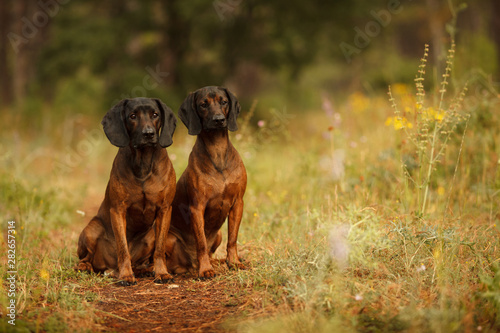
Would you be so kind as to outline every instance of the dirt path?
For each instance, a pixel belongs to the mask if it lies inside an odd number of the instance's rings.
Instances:
[[[153,278],[138,278],[138,285],[126,287],[115,285],[93,288],[92,291],[99,295],[99,300],[96,307],[100,323],[98,328],[102,331],[131,332],[228,332],[235,331],[236,326],[227,320],[240,315],[249,305],[248,300],[236,285],[229,285],[226,279],[220,280],[200,281],[190,276],[182,277],[176,277],[174,283],[162,285],[153,283]],[[215,270],[220,271],[224,270],[220,264]]]
[[[191,276],[176,276],[174,283],[162,285],[153,283],[153,277],[138,278],[138,285],[126,287],[114,285],[86,289],[100,296],[96,306],[99,323],[98,327],[100,331],[123,332],[231,332],[236,330],[235,322],[230,323],[230,319],[236,317],[242,317],[242,312],[253,307],[249,299],[250,290],[244,290],[226,278],[201,281]],[[93,199],[89,199],[85,208],[86,216],[81,218],[78,225],[75,229],[76,236],[88,222],[89,217],[96,212],[99,207],[97,203],[103,198],[97,196]],[[238,272],[228,270],[226,264],[219,259],[213,259],[212,263],[217,275],[227,277]],[[245,253],[244,248],[239,253]]]

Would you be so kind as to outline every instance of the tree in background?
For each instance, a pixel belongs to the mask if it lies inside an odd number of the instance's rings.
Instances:
[[[373,12],[385,11],[394,1],[383,0],[323,1],[206,0],[181,1],[142,0],[111,1],[86,0],[43,0],[35,2],[26,0],[3,0],[0,5],[0,77],[2,103],[22,102],[30,90],[30,95],[50,100],[60,92],[60,86],[69,84],[78,77],[81,82],[74,90],[83,89],[89,77],[103,82],[104,102],[107,106],[119,96],[133,96],[145,91],[151,94],[169,94],[181,98],[189,91],[208,84],[231,84],[243,99],[259,93],[265,77],[279,77],[282,92],[295,96],[294,91],[287,89],[297,84],[306,69],[323,64],[335,64],[343,74],[330,79],[339,81],[335,89],[360,88],[363,80],[376,82],[371,75],[375,71],[381,72],[381,61],[387,61],[387,54],[397,52],[401,59],[418,57],[423,44],[432,40],[436,61],[448,38],[444,27],[451,17],[448,0],[427,0],[423,2],[397,2],[405,10],[393,17],[353,60],[353,64],[348,64],[339,46],[340,42],[352,43],[358,27],[362,31],[370,21],[375,21]],[[499,50],[500,40],[497,33],[499,18],[497,1],[470,3],[470,8],[460,13],[457,23],[459,29],[466,29],[473,22],[486,18],[491,24],[480,29],[491,31],[491,37]],[[385,88],[388,78],[382,78],[373,86]],[[394,75],[404,75],[397,67]],[[386,66],[396,66],[392,62]],[[397,78],[389,78],[393,83]]]
[[[26,96],[28,87],[30,82],[35,79],[36,67],[36,62],[40,54],[41,50],[48,41],[48,36],[47,32],[50,25],[50,8],[38,7],[35,2],[27,0],[3,0],[0,6],[0,69],[1,77],[0,81],[2,88],[2,102],[9,103],[22,100]]]

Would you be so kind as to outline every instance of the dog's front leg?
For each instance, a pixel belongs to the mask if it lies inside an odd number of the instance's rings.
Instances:
[[[170,226],[171,218],[172,208],[169,204],[168,208],[161,209],[156,221],[155,234],[155,246],[154,261],[155,283],[165,283],[172,282],[173,278],[168,272],[166,262],[166,250],[168,231]]]
[[[228,219],[228,232],[227,255],[226,262],[229,268],[233,268],[244,269],[245,267],[241,262],[238,256],[237,249],[237,240],[240,224],[242,219],[244,202],[242,198],[237,198],[233,206],[230,211]]]
[[[192,228],[196,244],[197,252],[197,256],[199,267],[199,277],[203,279],[206,278],[212,278],[216,275],[210,262],[208,253],[207,242],[205,233],[204,228],[204,210],[200,207],[190,206],[190,219],[192,224]]]
[[[126,235],[126,207],[120,207],[118,208],[110,208],[110,214],[112,227],[116,244],[117,259],[118,263],[119,274],[118,278],[123,286],[133,285],[137,283],[133,274],[130,255]]]

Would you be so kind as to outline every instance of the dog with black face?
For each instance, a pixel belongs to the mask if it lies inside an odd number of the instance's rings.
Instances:
[[[106,113],[102,121],[105,134],[111,143],[119,148],[112,167],[104,199],[96,216],[89,222],[80,235],[78,245],[79,264],[74,268],[81,271],[100,272],[109,272],[124,285],[136,284],[135,274],[155,274],[155,282],[164,283],[170,281],[172,277],[168,272],[165,258],[166,240],[171,218],[172,209],[171,205],[175,194],[175,172],[165,147],[172,145],[172,138],[176,125],[176,118],[171,109],[158,99],[137,98],[122,100]]]
[[[178,181],[173,205],[172,222],[167,241],[167,266],[172,273],[183,273],[197,268],[199,278],[211,278],[216,275],[210,261],[210,257],[220,245],[222,238],[221,227],[228,218],[227,265],[231,268],[244,268],[237,253],[237,238],[243,212],[243,198],[247,182],[247,175],[242,159],[230,141],[228,131],[234,131],[238,129],[236,121],[240,111],[240,106],[235,96],[225,88],[209,86],[190,93],[179,109],[179,117],[188,129],[188,133],[198,136],[189,158],[188,166]]]

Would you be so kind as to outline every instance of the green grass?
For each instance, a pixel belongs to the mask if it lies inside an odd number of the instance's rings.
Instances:
[[[262,294],[260,306],[268,308],[270,315],[241,325],[243,331],[301,332],[338,330],[371,332],[424,331],[445,332],[471,330],[495,331],[500,323],[495,318],[498,302],[493,299],[498,292],[485,292],[497,288],[492,278],[498,259],[498,205],[490,198],[468,193],[444,221],[442,211],[447,201],[436,187],[430,191],[430,213],[423,216],[405,208],[401,201],[414,199],[404,197],[404,182],[397,157],[381,157],[381,153],[391,148],[386,145],[397,132],[392,130],[380,136],[361,127],[368,139],[364,145],[349,148],[337,137],[335,146],[346,149],[346,172],[343,178],[335,180],[318,165],[323,155],[331,155],[330,140],[321,137],[328,126],[324,126],[311,135],[299,135],[289,142],[262,147],[256,157],[247,161],[251,189],[246,196],[246,212],[240,240],[248,250],[252,269],[238,274],[242,284],[249,285]],[[454,187],[461,193],[467,193],[469,185],[463,179]],[[437,181],[445,183],[452,179],[442,171],[438,171]],[[300,120],[306,129],[310,122],[325,124],[326,119]],[[338,247],[350,249],[346,263],[339,252]],[[262,170],[262,162],[269,166],[266,174]],[[374,162],[360,163],[358,159]],[[488,276],[486,281],[479,276]]]
[[[500,330],[500,250],[498,244],[500,228],[500,173],[498,169],[499,113],[498,93],[488,87],[488,94],[465,94],[463,104],[470,117],[465,134],[462,124],[457,124],[442,153],[430,170],[432,175],[415,187],[407,176],[422,169],[418,153],[411,149],[406,134],[386,119],[395,115],[386,96],[367,96],[357,92],[349,96],[345,103],[334,105],[337,115],[319,110],[291,114],[283,105],[268,115],[261,127],[255,126],[259,119],[250,117],[253,111],[243,111],[239,130],[231,138],[243,158],[248,172],[244,217],[240,230],[239,249],[251,268],[218,278],[243,287],[250,287],[253,308],[237,319],[242,332],[454,332],[471,331],[494,332]],[[69,115],[61,121],[47,111],[41,111],[48,118],[39,135],[16,127],[2,128],[0,168],[0,216],[3,235],[7,235],[7,221],[16,220],[17,286],[18,331],[24,327],[34,331],[91,331],[95,327],[88,319],[97,320],[94,306],[99,296],[87,291],[89,286],[110,284],[107,278],[73,272],[78,234],[101,202],[115,150],[103,137],[91,141],[90,151],[79,151],[85,157],[68,166],[66,157],[88,140],[85,133],[99,127],[99,119],[83,115]],[[179,177],[185,166],[193,141],[180,123],[172,147],[168,149]],[[410,84],[392,85],[392,93],[402,109],[415,104],[415,92]],[[449,85],[446,108],[460,92]],[[469,80],[469,92],[485,85],[485,80]],[[6,292],[6,265],[0,265],[0,275]],[[8,303],[6,293],[2,291],[0,299],[2,313]],[[12,123],[25,123],[12,115]],[[422,201],[426,190],[426,207],[422,210]],[[426,92],[430,102],[434,93]]]
[[[17,311],[16,326],[14,327],[2,320],[2,329],[8,331],[22,331],[23,327],[33,331],[65,332],[71,330],[78,330],[86,326],[89,318],[95,318],[92,303],[95,299],[95,295],[83,289],[94,284],[101,284],[111,283],[107,278],[75,272],[72,268],[76,261],[76,240],[74,223],[77,197],[83,195],[83,191],[72,193],[67,189],[54,187],[50,180],[52,175],[46,175],[47,178],[39,179],[35,176],[31,175],[23,179],[3,171],[0,176],[2,211],[2,232],[7,235],[7,221],[15,221],[16,253],[16,266],[17,274],[16,289]],[[8,300],[5,289],[2,293],[1,304],[4,313]],[[7,265],[2,265],[0,272],[3,282],[7,275]],[[6,283],[1,284],[6,288]]]

